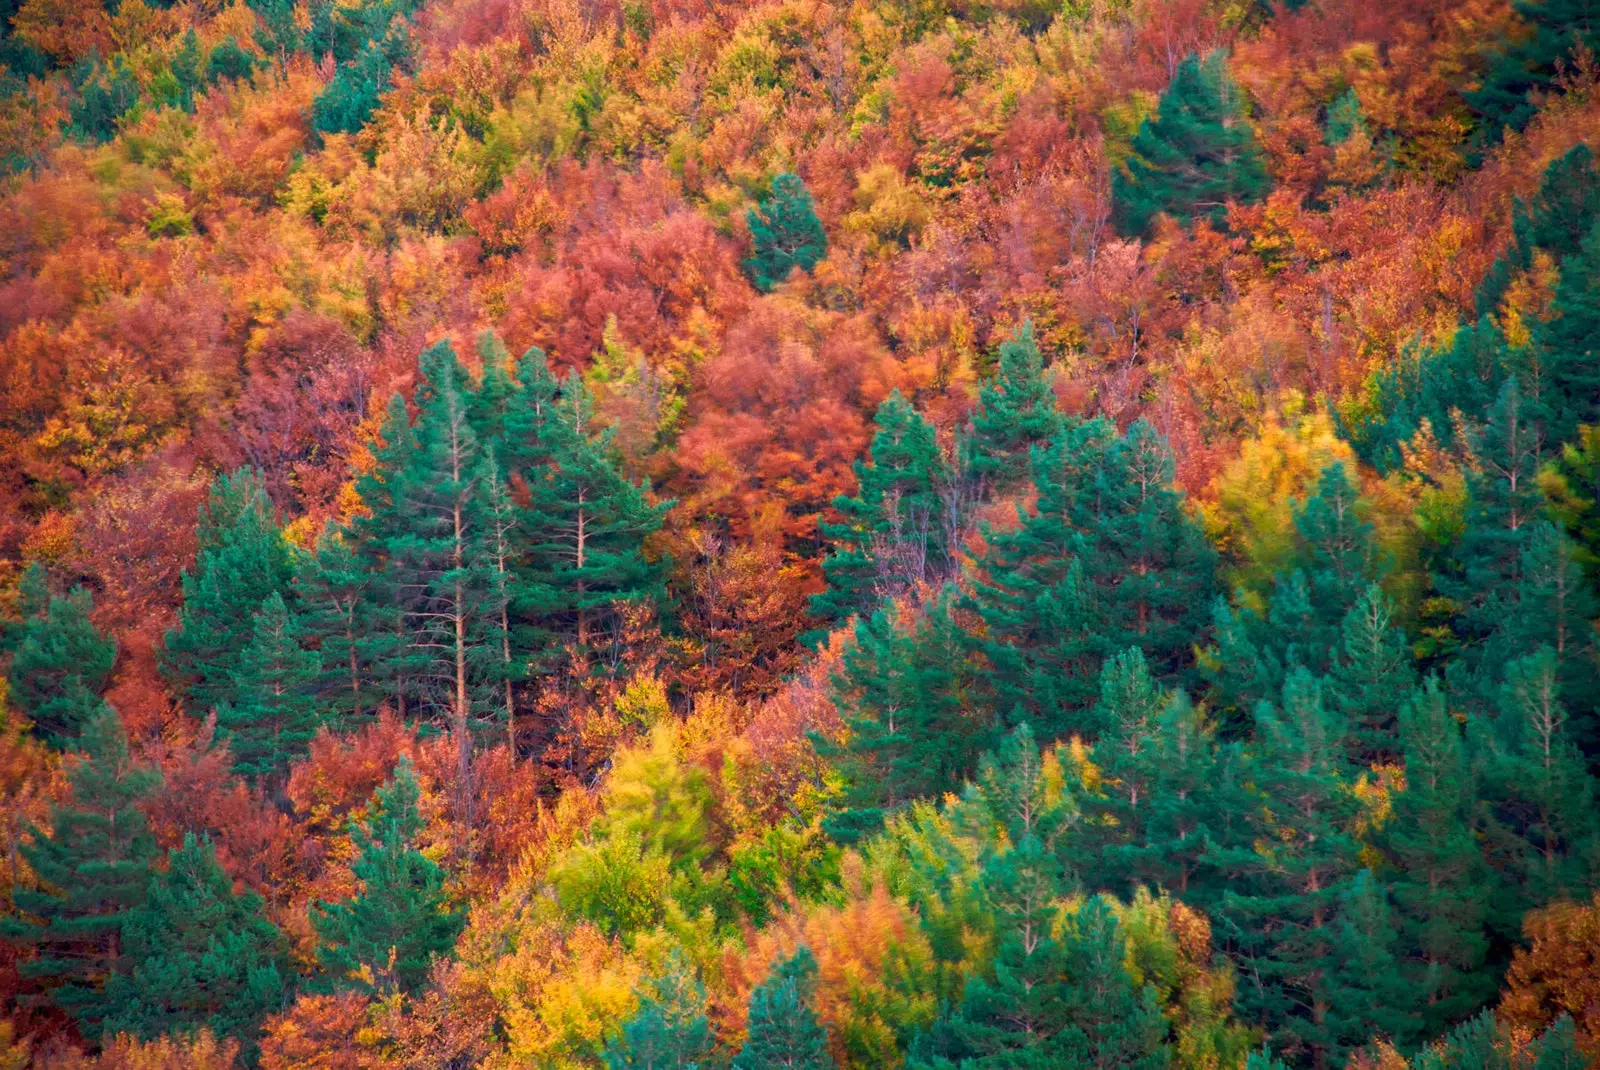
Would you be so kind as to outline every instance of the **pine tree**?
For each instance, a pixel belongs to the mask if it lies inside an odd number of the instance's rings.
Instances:
[[[1581,896],[1600,879],[1600,822],[1596,821],[1595,787],[1582,756],[1571,739],[1568,715],[1561,697],[1558,661],[1549,647],[1507,665],[1498,704],[1499,715],[1490,726],[1476,720],[1478,750],[1487,767],[1488,824],[1485,845],[1502,881],[1499,916],[1494,919],[1508,934],[1515,933],[1516,916],[1531,904],[1543,904],[1565,896]]]
[[[1348,616],[1382,571],[1371,523],[1364,518],[1369,504],[1360,498],[1342,463],[1334,463],[1320,473],[1316,492],[1292,511],[1296,532],[1292,570],[1276,577],[1265,616],[1247,601],[1235,609],[1219,602],[1212,614],[1217,645],[1203,663],[1215,697],[1234,723],[1244,725],[1257,703],[1276,699],[1292,669],[1302,666],[1318,677],[1334,671],[1342,658],[1351,658],[1350,641],[1358,638],[1349,631],[1366,625]],[[1395,639],[1380,632],[1364,638],[1390,643]],[[1367,608],[1370,624],[1379,607],[1369,602]],[[1393,708],[1377,714],[1392,716]]]
[[[85,726],[76,747],[83,757],[67,773],[73,801],[51,808],[49,835],[34,827],[22,852],[38,881],[35,888],[15,888],[12,897],[21,916],[0,919],[0,936],[38,950],[38,957],[17,964],[20,975],[44,984],[56,1004],[84,1021],[97,1020],[101,1007],[101,984],[120,958],[120,933],[129,911],[143,900],[157,849],[139,805],[157,791],[162,780],[155,770],[132,762],[125,732],[115,711],[105,705]]]
[[[665,975],[652,979],[642,994],[638,1010],[624,1023],[619,1034],[608,1043],[602,1057],[607,1070],[699,1070],[703,1066],[710,1066],[715,1053],[712,1033],[705,1011],[706,999],[703,986],[691,976],[681,962],[675,962]]]
[[[372,492],[371,515],[355,525],[369,553],[382,562],[384,582],[375,593],[392,598],[402,613],[397,625],[410,637],[406,648],[396,649],[391,671],[401,686],[417,684],[425,707],[448,726],[456,744],[458,807],[470,817],[473,712],[482,682],[472,672],[483,634],[486,594],[482,567],[482,448],[470,418],[473,388],[447,339],[423,351],[418,361],[424,378],[416,393],[416,424],[404,427],[404,406],[392,407],[378,469],[358,486]]]
[[[1263,704],[1256,714],[1258,741],[1251,772],[1257,798],[1243,797],[1235,841],[1220,843],[1213,861],[1229,880],[1221,898],[1219,923],[1245,980],[1237,997],[1242,1017],[1268,1027],[1273,1042],[1284,1050],[1325,1058],[1338,1047],[1338,1039],[1329,1029],[1329,987],[1339,896],[1359,867],[1351,830],[1356,816],[1354,799],[1347,789],[1342,723],[1324,707],[1321,684],[1302,667],[1290,673],[1278,708]]]
[[[255,66],[254,58],[240,47],[237,41],[232,35],[228,35],[212,49],[207,61],[205,75],[206,82],[212,86],[223,80],[235,80],[247,78],[254,72]]]
[[[181,46],[171,59],[171,72],[178,88],[177,105],[186,111],[193,111],[195,95],[202,87],[199,40],[191,26],[183,36]]]
[[[354,60],[340,65],[333,78],[312,103],[311,117],[313,129],[322,134],[336,133],[355,134],[363,128],[380,103],[382,95],[389,88],[394,69],[409,56],[411,49],[410,33],[402,20],[396,20],[396,26],[381,40],[370,40]]]
[[[1392,798],[1393,817],[1385,824],[1383,844],[1394,870],[1393,893],[1398,913],[1403,955],[1400,972],[1422,999],[1423,1034],[1432,1036],[1476,1009],[1494,993],[1495,979],[1483,969],[1488,946],[1484,925],[1489,895],[1488,878],[1474,833],[1475,787],[1465,757],[1460,726],[1447,708],[1446,698],[1437,678],[1430,677],[1400,710],[1400,736],[1405,758],[1406,787]]]
[[[234,677],[237,700],[217,707],[217,726],[235,757],[235,770],[242,774],[274,781],[286,775],[290,761],[304,754],[321,721],[315,686],[321,676],[321,656],[302,647],[302,629],[277,591],[267,597],[253,619],[253,638],[241,653]]]
[[[199,549],[195,570],[182,573],[183,604],[177,628],[168,632],[162,656],[163,672],[175,682],[183,684],[196,711],[204,712],[239,697],[234,672],[239,657],[254,635],[254,615],[270,595],[290,589],[291,563],[259,474],[245,468],[214,480],[207,503],[202,507],[197,530]]]
[[[1102,864],[1097,868],[1096,886],[1131,893],[1140,887],[1162,887],[1186,897],[1204,864],[1217,797],[1220,760],[1214,730],[1184,692],[1164,692],[1152,679],[1136,648],[1106,663],[1102,676],[1102,695],[1098,720],[1103,730],[1090,756],[1100,780],[1100,791],[1084,798],[1086,847],[1097,843]]]
[[[379,442],[373,447],[374,465],[356,478],[355,486],[365,511],[351,521],[348,533],[355,565],[366,572],[359,610],[352,608],[352,615],[362,618],[368,632],[363,644],[370,655],[375,692],[382,698],[392,701],[401,719],[415,714],[420,683],[431,660],[426,650],[418,650],[410,625],[409,612],[416,603],[415,592],[406,587],[405,569],[395,560],[390,541],[403,535],[409,526],[408,493],[403,473],[419,448],[405,400],[398,393],[390,399],[380,431]]]
[[[1064,419],[1056,408],[1054,395],[1043,371],[1043,360],[1035,339],[1032,321],[1025,321],[1014,337],[1000,344],[998,368],[994,377],[980,385],[978,404],[972,418],[972,467],[976,475],[988,483],[1004,485],[1016,482],[1025,474],[1031,449],[1048,445],[1064,427]]]
[[[751,235],[752,253],[744,262],[744,268],[754,286],[763,291],[771,291],[788,278],[792,270],[797,267],[808,273],[826,254],[828,244],[826,234],[816,214],[811,195],[798,175],[786,173],[774,177],[770,196],[745,215]]]
[[[1098,823],[1114,829],[1117,841],[1141,842],[1144,836],[1143,819],[1151,801],[1153,769],[1148,759],[1158,732],[1158,719],[1171,697],[1151,678],[1145,658],[1136,647],[1106,661],[1100,674],[1100,702],[1096,709],[1097,739],[1092,755],[1103,784],[1103,803],[1091,806],[1107,820]]]
[[[312,925],[323,944],[319,954],[322,968],[333,985],[371,987],[382,993],[412,989],[426,979],[434,957],[449,952],[465,920],[462,911],[449,907],[442,869],[414,846],[423,826],[418,809],[419,786],[409,758],[402,757],[391,780],[375,793],[372,811],[364,827],[352,828],[351,839],[359,855],[351,867],[362,888],[349,902],[318,903],[312,914]]]
[[[1594,729],[1593,718],[1600,701],[1600,681],[1596,681],[1594,632],[1591,623],[1597,614],[1597,599],[1582,573],[1574,544],[1552,524],[1540,518],[1531,524],[1520,556],[1514,603],[1504,607],[1504,615],[1486,645],[1488,666],[1497,666],[1547,647],[1555,653],[1564,701],[1575,711],[1579,722],[1579,737],[1586,740]]]
[[[319,539],[315,550],[298,558],[294,584],[300,624],[307,639],[314,642],[320,654],[323,673],[317,688],[319,702],[332,714],[358,725],[381,701],[378,686],[378,664],[386,659],[388,636],[375,628],[381,616],[373,602],[381,580],[355,550],[351,534],[331,527]]]
[[[820,529],[835,548],[821,563],[829,587],[811,599],[811,613],[826,621],[841,621],[856,613],[868,612],[882,600],[913,587],[948,568],[948,556],[940,488],[944,465],[933,429],[895,390],[879,407],[875,420],[877,428],[870,449],[871,464],[856,463],[857,495],[837,497],[832,504],[842,517],[842,523],[821,522]]]
[[[1600,423],[1600,359],[1596,359],[1594,337],[1600,330],[1600,219],[1575,253],[1564,259],[1549,318],[1537,326],[1536,338],[1545,386],[1544,408],[1548,415],[1547,436],[1552,443],[1563,443],[1575,438],[1580,425]]]
[[[1491,145],[1499,142],[1505,129],[1522,130],[1538,110],[1530,96],[1537,91],[1547,91],[1554,83],[1557,66],[1581,47],[1593,52],[1600,43],[1600,20],[1593,0],[1517,0],[1513,6],[1531,31],[1506,44],[1493,59],[1480,88],[1464,94],[1469,105],[1482,119],[1481,139]]]
[[[827,1046],[827,1035],[817,1020],[813,1005],[816,982],[816,962],[811,952],[802,944],[791,958],[774,966],[768,978],[752,992],[749,1006],[747,1039],[731,1065],[732,1070],[827,1070],[835,1065]]]
[[[627,602],[659,604],[664,597],[665,562],[649,560],[644,551],[644,540],[659,528],[672,502],[650,503],[648,483],[637,486],[624,477],[609,456],[610,432],[593,433],[592,403],[580,379],[574,376],[562,383],[562,395],[551,418],[542,426],[540,446],[548,452],[549,464],[528,474],[531,501],[521,525],[528,541],[527,602],[536,630],[529,639],[548,649],[570,642],[585,657],[597,647],[603,626],[613,618],[618,607]]]
[[[963,696],[970,686],[962,633],[951,618],[947,596],[930,605],[924,619],[907,624],[893,604],[859,623],[833,685],[845,732],[843,744],[816,737],[819,753],[837,763],[844,780],[844,791],[824,826],[840,842],[853,842],[878,829],[888,814],[920,798],[932,797],[969,775],[979,755],[993,742],[993,723],[965,707]]]
[[[31,721],[38,736],[59,749],[76,737],[101,706],[99,695],[110,675],[117,653],[115,640],[101,634],[92,623],[93,599],[88,591],[79,587],[63,599],[49,595],[44,568],[35,561],[25,571],[20,584],[22,621],[6,630],[0,650],[9,649],[13,655],[7,673],[9,700]]]
[[[1052,780],[1025,724],[1004,741],[997,755],[985,757],[966,803],[982,826],[996,829],[980,860],[982,893],[995,919],[995,954],[990,968],[968,979],[961,1002],[918,1041],[907,1064],[916,1067],[1042,1067],[1066,1065],[1157,1067],[1166,1065],[1161,1045],[1167,1026],[1149,990],[1138,990],[1125,971],[1126,948],[1113,911],[1098,898],[1080,907],[1058,939],[1056,927],[1070,879],[1064,856],[1067,830],[1077,817],[1073,798]],[[1138,671],[1124,665],[1130,680]]]
[[[482,479],[480,556],[485,595],[480,617],[478,641],[474,645],[479,676],[493,686],[493,698],[486,700],[504,719],[512,757],[518,752],[515,685],[526,676],[526,658],[520,655],[525,643],[517,613],[526,599],[519,558],[521,543],[518,512],[505,476],[492,447],[486,453]]]
[[[1050,738],[1086,730],[1104,658],[1136,645],[1159,680],[1177,680],[1187,671],[1192,644],[1215,586],[1213,553],[1201,532],[1184,513],[1180,497],[1171,486],[1171,453],[1145,421],[1138,421],[1120,438],[1107,421],[1096,420],[1070,427],[1046,450],[1035,450],[1032,465],[1038,500],[1018,530],[988,535],[989,549],[980,563],[969,603],[985,624],[979,644],[993,671],[985,679],[998,716],[1028,719]]]
[[[1581,142],[1546,167],[1538,190],[1531,199],[1514,198],[1512,213],[1512,240],[1506,251],[1495,261],[1480,286],[1475,300],[1479,317],[1496,313],[1505,294],[1517,274],[1531,269],[1535,251],[1544,250],[1557,264],[1578,253],[1600,216],[1600,183],[1596,183],[1592,150]]]
[[[1339,713],[1348,731],[1347,744],[1352,760],[1358,764],[1386,763],[1398,755],[1397,714],[1415,686],[1417,672],[1405,635],[1394,623],[1394,608],[1380,586],[1373,583],[1347,612],[1341,630],[1341,650],[1327,681],[1327,697]]]
[[[281,1008],[287,999],[286,978],[291,975],[287,939],[262,915],[263,901],[253,893],[236,895],[209,842],[201,844],[189,833],[181,847],[170,850],[167,869],[153,877],[143,903],[126,914],[122,926],[124,963],[106,984],[104,1026],[108,1032],[128,1032],[147,1039],[167,1033],[209,1029],[218,1036],[236,1036],[251,1044],[260,1019]]]
[[[1337,622],[1354,605],[1373,580],[1383,577],[1372,524],[1366,517],[1371,505],[1362,497],[1342,462],[1334,462],[1320,473],[1315,494],[1295,508],[1293,518],[1300,545],[1297,550],[1307,572],[1312,599],[1326,618]]]
[[[1385,888],[1370,870],[1362,870],[1342,891],[1337,909],[1340,916],[1331,938],[1328,957],[1331,967],[1326,983],[1327,1004],[1325,1029],[1333,1058],[1340,1059],[1376,1038],[1383,1038],[1400,1048],[1409,1048],[1421,1034],[1420,996],[1418,988],[1400,970],[1393,908]]]
[[[1270,181],[1252,129],[1244,114],[1244,99],[1228,74],[1226,54],[1219,49],[1203,59],[1192,53],[1180,63],[1170,85],[1163,94],[1155,117],[1144,120],[1132,142],[1132,152],[1123,169],[1113,170],[1112,185],[1115,215],[1124,234],[1144,234],[1157,214],[1166,213],[1184,223],[1199,217],[1220,225],[1230,202],[1249,203],[1266,195]]]
[[[1592,588],[1600,590],[1600,425],[1581,428],[1574,441],[1564,444],[1561,454],[1546,472],[1543,485],[1548,501],[1548,510],[1552,518],[1560,523],[1573,544],[1572,557],[1581,567]]]
[[[1198,527],[1189,517],[1173,484],[1174,472],[1170,448],[1147,421],[1137,420],[1113,443],[1094,482],[1093,492],[1079,501],[1087,546],[1083,555],[1086,578],[1101,591],[1106,610],[1106,637],[1115,649],[1138,645],[1160,679],[1181,679],[1190,665],[1194,636],[1202,629],[1205,610],[1216,590],[1214,551]]]
[[[1507,380],[1484,426],[1469,437],[1474,465],[1465,473],[1468,496],[1464,527],[1451,561],[1433,575],[1433,584],[1456,608],[1455,630],[1464,653],[1460,662],[1452,667],[1451,686],[1463,694],[1472,693],[1492,700],[1500,668],[1494,658],[1499,652],[1488,642],[1511,613],[1518,593],[1524,550],[1536,526],[1543,500],[1536,480],[1540,460],[1541,438],[1516,378]]]

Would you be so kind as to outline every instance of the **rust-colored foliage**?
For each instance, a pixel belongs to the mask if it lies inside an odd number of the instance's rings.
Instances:
[[[1563,1014],[1571,1016],[1577,1029],[1579,1048],[1590,1061],[1600,1057],[1600,895],[1588,903],[1558,902],[1528,915],[1523,921],[1523,934],[1529,945],[1517,951],[1508,970],[1498,1013],[1500,1019],[1525,1040],[1539,1034]]]

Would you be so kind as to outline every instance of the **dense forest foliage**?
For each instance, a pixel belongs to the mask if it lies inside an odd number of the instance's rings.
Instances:
[[[446,1067],[1229,1070],[1572,1070],[1600,1063],[1600,160],[1600,18],[1579,0],[0,0],[0,1068]]]

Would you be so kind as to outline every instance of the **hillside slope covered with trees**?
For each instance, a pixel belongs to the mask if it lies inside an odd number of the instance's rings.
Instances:
[[[1571,1070],[1600,1063],[1600,780],[1600,22],[1581,0],[585,0],[0,0],[0,1068],[1096,1068],[1100,1070]]]

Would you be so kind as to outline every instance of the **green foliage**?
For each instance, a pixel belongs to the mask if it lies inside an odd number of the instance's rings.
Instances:
[[[185,688],[194,709],[202,712],[239,700],[238,657],[254,638],[256,613],[273,594],[288,590],[291,574],[290,558],[259,475],[247,468],[215,479],[207,503],[202,505],[197,530],[199,550],[195,567],[182,573],[183,603],[177,627],[167,633],[161,663],[165,676]]]
[[[835,1065],[827,1050],[827,1035],[817,1020],[813,1005],[816,981],[816,963],[811,951],[802,945],[789,960],[775,964],[767,979],[753,991],[750,998],[747,1039],[731,1065],[732,1070],[830,1070]]]
[[[1345,722],[1350,757],[1358,766],[1386,762],[1398,754],[1397,715],[1417,682],[1414,661],[1403,631],[1395,625],[1395,610],[1380,586],[1374,582],[1356,601],[1342,621],[1338,654],[1330,669],[1327,685],[1328,698]]]
[[[531,641],[549,650],[571,641],[579,652],[591,653],[602,625],[612,621],[624,602],[656,606],[664,600],[666,560],[653,560],[645,554],[644,540],[658,530],[673,501],[651,503],[648,484],[634,484],[623,475],[610,454],[611,430],[595,431],[591,400],[579,377],[573,376],[560,385],[560,397],[534,429],[534,442],[549,460],[537,478],[529,479],[529,505],[520,524],[528,541],[526,614],[535,621]],[[542,397],[525,398],[522,404],[543,404]]]
[[[1042,356],[1035,340],[1032,322],[1026,320],[1014,336],[1000,345],[996,376],[980,385],[978,403],[972,417],[971,464],[974,475],[995,485],[1009,485],[1020,480],[1027,470],[1028,459],[1033,448],[1046,446],[1064,429],[1064,417],[1056,410],[1054,394],[1044,374]]]
[[[1580,897],[1600,879],[1600,830],[1595,807],[1595,784],[1574,741],[1566,707],[1562,701],[1557,656],[1547,647],[1507,665],[1498,703],[1498,716],[1490,723],[1475,719],[1476,746],[1486,767],[1485,795],[1489,805],[1485,844],[1491,864],[1499,871],[1502,887],[1497,923],[1509,931],[1519,910],[1564,897]]]
[[[205,68],[205,80],[207,84],[214,85],[223,80],[248,79],[255,70],[255,59],[240,46],[233,36],[229,35],[212,49]]]
[[[231,879],[218,864],[211,843],[200,843],[189,833],[182,846],[169,852],[167,869],[153,877],[143,904],[126,914],[122,927],[124,964],[106,985],[104,1026],[108,1031],[128,1032],[147,1039],[169,1032],[191,1032],[205,1027],[220,1036],[237,1036],[250,1043],[261,1018],[280,1009],[287,998],[286,979],[290,972],[287,939],[262,915],[263,902],[256,894],[235,895]]]
[[[1258,739],[1250,768],[1251,792],[1233,795],[1230,836],[1218,843],[1210,860],[1225,877],[1217,919],[1227,947],[1237,961],[1242,981],[1237,999],[1242,1018],[1267,1026],[1275,1044],[1286,1052],[1330,1058],[1348,1042],[1321,1011],[1334,999],[1338,902],[1359,869],[1353,829],[1357,813],[1355,797],[1347,790],[1348,771],[1341,719],[1324,706],[1321,683],[1302,667],[1289,673],[1278,705],[1263,703],[1256,713]]]
[[[812,196],[798,175],[786,172],[775,177],[770,195],[745,215],[752,242],[752,253],[744,262],[744,268],[753,285],[763,291],[770,291],[786,280],[795,267],[809,273],[827,253],[827,236],[815,212]]]
[[[63,599],[49,594],[44,567],[34,561],[25,572],[20,585],[22,621],[5,629],[2,649],[13,654],[7,673],[9,699],[32,723],[36,734],[58,749],[66,747],[102,707],[99,694],[107,682],[116,659],[116,642],[98,631],[90,620],[93,609],[92,594],[79,587]]]
[[[1335,146],[1342,144],[1353,136],[1367,131],[1366,121],[1359,98],[1354,89],[1350,88],[1328,106],[1324,139],[1326,145]]]
[[[238,773],[275,780],[285,775],[290,761],[304,754],[320,722],[315,687],[321,673],[321,656],[302,646],[302,627],[288,610],[281,595],[273,591],[254,615],[251,641],[240,654],[234,677],[237,700],[217,706],[217,724],[231,748]]]
[[[1600,332],[1600,218],[1575,251],[1561,262],[1560,278],[1552,302],[1552,317],[1536,326],[1535,343],[1539,349],[1538,362],[1541,414],[1550,442],[1567,442],[1576,436],[1579,425],[1600,422],[1600,361],[1596,361],[1594,337]],[[1600,183],[1590,174],[1590,189],[1600,188]]]
[[[690,974],[681,962],[675,962],[665,975],[652,979],[642,993],[638,1010],[623,1025],[619,1034],[608,1043],[602,1056],[606,1070],[695,1070],[714,1065],[714,1040],[705,1011],[706,998],[703,986]]]
[[[595,823],[587,840],[576,845],[550,867],[549,878],[566,913],[594,922],[608,933],[629,937],[663,922],[673,901],[693,917],[704,906],[723,907],[719,873],[701,870],[716,846],[709,822],[713,804],[709,780],[704,771],[682,761],[670,728],[663,724],[652,731],[647,744],[619,751],[605,789],[605,814]]]
[[[1591,588],[1600,589],[1600,425],[1581,428],[1573,441],[1564,444],[1560,455],[1541,475],[1541,485],[1547,498],[1547,510],[1553,519],[1562,526],[1572,543],[1572,557],[1582,568]]]
[[[853,643],[844,651],[842,668],[832,681],[844,729],[842,742],[815,738],[819,752],[839,763],[845,789],[823,825],[834,838],[848,844],[878,829],[886,815],[918,799],[937,795],[970,774],[979,755],[994,743],[995,721],[964,702],[973,681],[962,634],[952,618],[948,598],[940,598],[920,620],[906,621],[893,603],[857,624]]]
[[[424,824],[418,810],[419,786],[409,758],[402,757],[390,781],[376,791],[366,825],[352,828],[350,837],[359,855],[351,867],[362,888],[351,901],[315,904],[311,923],[322,943],[319,954],[325,977],[336,987],[356,986],[384,993],[415,988],[426,979],[434,957],[449,952],[466,918],[462,910],[450,906],[442,869],[414,846]]]
[[[100,143],[111,139],[116,134],[119,120],[139,103],[140,93],[135,73],[118,56],[109,68],[91,56],[72,73],[77,96],[68,103],[68,134],[91,143]]]
[[[826,621],[841,621],[853,614],[868,612],[880,602],[950,570],[953,538],[947,524],[946,471],[933,428],[895,390],[879,407],[875,420],[877,429],[870,447],[870,464],[856,463],[857,495],[837,497],[832,504],[842,517],[842,523],[821,522],[820,529],[835,547],[821,563],[829,587],[811,599],[811,613]]]
[[[1019,845],[1009,866],[992,869],[987,879],[1016,905],[1002,917],[1002,938],[991,975],[980,974],[969,981],[959,1009],[936,1025],[909,1062],[912,1067],[949,1068],[1113,1066],[1152,1070],[1168,1066],[1170,1055],[1164,1044],[1169,1028],[1150,986],[1135,986],[1126,969],[1126,943],[1113,907],[1102,897],[1092,898],[1066,919],[1056,937],[1049,915],[1056,910],[1047,880],[1030,867],[1032,849]],[[1047,912],[1024,911],[1023,904],[1049,903]]]
[[[294,583],[298,606],[297,623],[305,638],[313,642],[320,655],[322,674],[316,685],[319,704],[332,714],[358,723],[381,702],[379,675],[392,653],[395,636],[383,628],[384,614],[375,601],[383,582],[356,551],[355,540],[349,532],[330,529],[320,538],[314,551],[297,556]]]
[[[1083,808],[1091,819],[1084,831],[1085,845],[1099,847],[1096,886],[1133,891],[1140,887],[1163,887],[1182,895],[1197,891],[1211,835],[1209,824],[1216,821],[1224,756],[1218,752],[1213,728],[1184,692],[1166,693],[1151,679],[1142,656],[1136,648],[1107,662],[1102,673],[1099,721],[1105,727],[1090,755],[1101,779],[1100,791],[1084,797]]]
[[[1587,0],[1516,0],[1514,8],[1528,29],[1511,41],[1501,42],[1489,51],[1489,65],[1480,87],[1465,94],[1465,99],[1481,121],[1480,139],[1487,144],[1498,143],[1506,129],[1522,130],[1538,110],[1531,96],[1552,89],[1558,65],[1569,60],[1578,48],[1595,51],[1600,42],[1600,30],[1595,26],[1593,4]]]
[[[1141,649],[1156,678],[1174,682],[1188,671],[1194,639],[1215,586],[1214,553],[1172,487],[1172,461],[1165,443],[1143,419],[1119,436],[1108,421],[1098,419],[1070,426],[1046,449],[1035,449],[1031,459],[1037,502],[1018,530],[990,533],[969,601],[985,626],[978,644],[992,670],[982,678],[984,696],[997,717],[1030,721],[1046,739],[1095,732],[1092,710],[1102,660],[1131,646]]]
[[[1124,168],[1113,172],[1112,181],[1115,214],[1120,228],[1130,235],[1145,234],[1155,216],[1165,213],[1185,224],[1198,217],[1222,224],[1230,202],[1247,203],[1263,198],[1271,184],[1252,129],[1245,116],[1244,99],[1226,70],[1227,56],[1219,49],[1203,59],[1192,53],[1178,67],[1173,80],[1163,94],[1156,117],[1142,121]]]
[[[36,887],[16,887],[12,894],[19,915],[0,919],[0,936],[38,952],[17,965],[20,975],[43,985],[56,1005],[84,1022],[98,1021],[103,1009],[102,983],[117,963],[118,937],[130,911],[144,900],[157,847],[140,806],[158,790],[162,779],[156,770],[133,763],[120,719],[112,708],[105,706],[86,723],[76,747],[83,757],[67,773],[72,792],[71,802],[52,807],[49,833],[31,827],[31,841],[20,848],[37,880]]]
[[[312,127],[319,133],[355,133],[362,129],[379,105],[382,95],[389,87],[394,69],[409,58],[412,46],[409,26],[398,20],[388,33],[369,40],[353,60],[341,63],[332,79],[312,104]]]
[[[1422,1015],[1423,1033],[1431,1037],[1478,1008],[1494,991],[1494,978],[1483,969],[1488,948],[1485,923],[1489,899],[1488,875],[1473,831],[1477,790],[1467,762],[1460,724],[1450,712],[1438,679],[1431,676],[1401,709],[1399,722],[1406,777],[1405,789],[1394,796],[1392,818],[1384,827],[1383,847],[1394,868],[1393,891],[1404,957],[1400,972],[1423,998]]]

